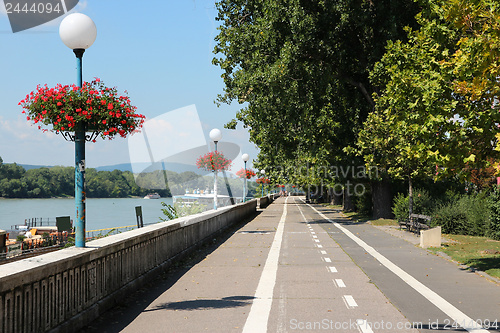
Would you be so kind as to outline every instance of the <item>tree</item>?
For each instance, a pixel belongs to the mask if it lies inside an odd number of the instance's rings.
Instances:
[[[464,5],[462,1],[430,1],[417,18],[421,26],[418,31],[408,30],[408,42],[388,42],[387,52],[371,73],[372,80],[385,88],[376,98],[376,111],[369,116],[358,140],[358,147],[367,164],[381,168],[395,177],[409,179],[410,215],[412,211],[412,179],[421,176],[433,176],[437,178],[449,176],[468,177],[470,170],[487,166],[489,158],[497,158],[498,154],[494,150],[500,115],[494,104],[498,91],[497,77],[488,72],[499,66],[490,58],[491,40],[499,42],[498,31],[493,32],[484,22],[478,25],[471,23],[472,11],[478,17],[498,18],[498,5],[493,6],[490,1],[474,1],[475,5]],[[483,49],[479,51],[478,45],[482,45]]]
[[[222,21],[216,41],[214,64],[222,68],[225,85],[224,93],[218,97],[218,103],[230,103],[235,100],[244,105],[228,128],[234,128],[239,120],[249,129],[250,138],[260,149],[258,168],[269,169],[269,177],[275,181],[306,181],[278,166],[293,165],[295,169],[302,167],[326,167],[352,164],[355,158],[346,155],[343,148],[354,144],[361,125],[373,108],[374,102],[371,96],[376,89],[369,81],[368,74],[371,67],[383,54],[386,41],[405,37],[403,26],[415,24],[413,17],[419,10],[413,1],[373,1],[353,0],[339,2],[289,0],[278,2],[258,0],[224,0],[217,3],[219,14],[217,19]]]

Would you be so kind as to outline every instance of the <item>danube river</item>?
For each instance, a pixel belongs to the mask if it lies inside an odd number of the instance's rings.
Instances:
[[[86,230],[91,230],[122,226],[137,225],[135,211],[135,206],[142,206],[143,218],[145,224],[159,222],[161,217],[163,217],[161,201],[172,205],[172,198],[149,199],[135,198],[117,198],[119,199],[107,198],[98,199],[92,198],[87,198],[86,203]],[[25,219],[36,218],[40,218],[54,220],[59,216],[70,216],[74,221],[75,213],[75,200],[72,198],[58,198],[56,199],[0,199],[0,229],[6,230],[11,229],[11,225],[23,224]]]

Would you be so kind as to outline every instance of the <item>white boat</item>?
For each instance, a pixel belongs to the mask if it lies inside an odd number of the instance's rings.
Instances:
[[[162,197],[157,193],[151,193],[147,195],[143,198],[146,199],[158,199]]]
[[[213,192],[208,190],[203,191],[195,190],[190,193],[187,189],[184,195],[173,196],[174,206],[177,202],[180,206],[190,206],[195,202],[206,206],[206,210],[209,210],[213,208],[214,198],[215,196]],[[231,199],[232,199],[238,202],[242,201],[235,198],[231,198],[226,195],[218,194],[217,199],[218,203],[218,207],[222,207],[227,206],[232,204]]]

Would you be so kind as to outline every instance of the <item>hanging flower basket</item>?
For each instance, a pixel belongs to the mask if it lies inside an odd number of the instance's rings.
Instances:
[[[259,184],[269,184],[270,182],[270,180],[264,177],[260,178],[259,178],[255,181]]]
[[[145,116],[135,113],[136,107],[131,105],[129,97],[125,95],[119,95],[116,88],[106,87],[100,79],[96,78],[91,82],[84,82],[82,88],[72,85],[65,85],[59,84],[50,89],[47,85],[39,86],[18,103],[23,109],[22,113],[26,114],[27,120],[38,126],[44,132],[50,130],[58,133],[73,132],[77,129],[83,129],[87,132],[95,132],[100,134],[102,138],[111,139],[118,135],[125,138],[129,134],[139,130],[144,122]],[[44,127],[52,125],[48,129]]]
[[[237,172],[236,171],[236,175],[240,178],[245,178],[246,175],[246,179],[250,179],[256,175],[256,173],[251,169],[246,169],[246,173],[244,168],[243,168]]]
[[[225,158],[222,152],[217,151],[215,152],[211,152],[204,155],[199,158],[196,162],[197,168],[207,171],[226,171],[230,169],[232,161]]]

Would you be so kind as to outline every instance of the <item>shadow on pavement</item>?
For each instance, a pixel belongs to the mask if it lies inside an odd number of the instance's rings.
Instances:
[[[206,310],[213,309],[230,308],[244,306],[252,303],[246,301],[252,300],[256,297],[250,296],[233,296],[229,297],[225,297],[221,299],[204,299],[185,301],[164,303],[152,309],[146,310],[144,312],[163,310]]]
[[[366,224],[371,219],[361,214],[355,214],[349,218],[345,217],[337,217],[333,220],[336,222],[343,225],[357,225]],[[326,215],[333,213],[341,213],[342,211],[338,209],[330,208],[326,208],[322,205],[318,204],[309,204],[313,207],[318,211]],[[331,223],[323,219],[313,220],[307,223],[314,224],[329,224]],[[305,221],[301,223],[306,223]]]
[[[158,308],[146,310],[149,305],[173,285],[194,266],[203,260],[243,227],[262,213],[259,209],[256,213],[249,216],[240,222],[216,235],[191,253],[174,263],[163,273],[159,274],[157,278],[153,280],[124,299],[118,301],[115,307],[107,311],[78,332],[83,333],[91,333],[95,332],[104,333],[109,333],[120,332],[125,328],[138,316],[143,312],[167,309],[181,309],[194,310],[197,308],[219,308],[243,306],[247,304],[246,300],[253,298],[249,296],[238,296],[226,297],[220,300],[199,300],[168,303],[164,304]]]

